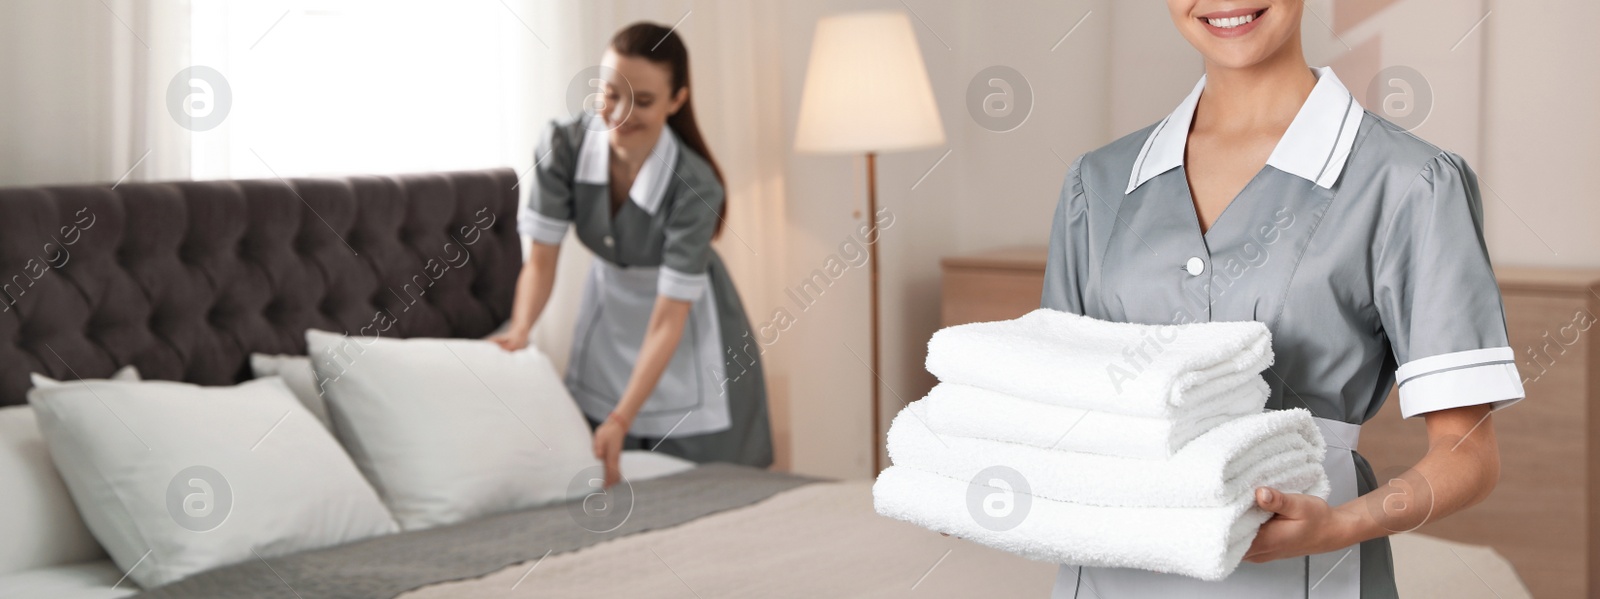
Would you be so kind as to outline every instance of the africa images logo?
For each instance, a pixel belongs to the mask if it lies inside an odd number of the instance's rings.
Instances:
[[[605,471],[603,466],[595,465],[580,470],[569,483],[568,496],[582,499],[567,503],[567,512],[582,528],[597,533],[607,533],[621,527],[630,516],[634,503],[633,489],[625,477],[609,488],[603,486]]]
[[[182,70],[173,77],[167,89],[166,102],[169,114],[179,125],[192,131],[206,131],[217,127],[225,120],[231,109],[232,99],[231,88],[225,76],[216,69],[201,65],[195,65]]]
[[[219,471],[207,466],[192,466],[179,471],[170,482],[166,492],[166,503],[169,514],[178,525],[193,532],[206,532],[216,529],[224,523],[231,511],[233,497],[231,488],[226,479]]]
[[[1007,466],[997,465],[983,469],[974,476],[968,487],[967,504],[969,513],[976,523],[986,529],[998,532],[1014,529],[1025,520],[1031,508],[1031,488],[1026,479],[1020,472]]]

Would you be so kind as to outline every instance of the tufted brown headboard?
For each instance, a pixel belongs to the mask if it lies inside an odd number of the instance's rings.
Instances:
[[[201,384],[233,384],[249,377],[248,357],[251,352],[304,354],[307,328],[400,337],[476,337],[488,334],[509,316],[521,256],[516,228],[516,174],[508,168],[484,171],[334,179],[213,181],[0,189],[0,406],[25,403],[30,371],[60,379],[101,378],[130,363],[146,378],[186,381]]]

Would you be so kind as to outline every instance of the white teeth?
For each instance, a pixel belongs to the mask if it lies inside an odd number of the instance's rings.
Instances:
[[[1252,22],[1256,16],[1253,13],[1240,16],[1226,18],[1212,19],[1206,19],[1209,24],[1215,27],[1226,29],[1230,29]]]

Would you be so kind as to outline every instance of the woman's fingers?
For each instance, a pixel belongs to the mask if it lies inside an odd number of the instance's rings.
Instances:
[[[1289,507],[1289,500],[1284,493],[1268,487],[1257,488],[1255,493],[1257,505],[1263,509],[1276,514],[1291,515],[1284,512],[1292,508]]]
[[[525,338],[519,338],[509,333],[504,333],[491,336],[488,339],[496,344],[505,351],[515,351],[524,348],[527,343]]]
[[[1256,498],[1258,506],[1283,518],[1294,519],[1305,519],[1311,515],[1316,507],[1317,498],[1311,496],[1293,493],[1286,493],[1267,487],[1261,487],[1256,490]]]
[[[620,470],[620,453],[619,448],[615,444],[607,448],[607,454],[604,459],[606,472],[606,482],[605,486],[609,487],[614,485],[619,482],[621,477]]]
[[[1284,493],[1268,487],[1256,488],[1255,496],[1256,502],[1260,508],[1273,513],[1275,515],[1261,526],[1243,558],[1244,561],[1259,563],[1271,560],[1272,551],[1282,522],[1279,518],[1293,518],[1285,511],[1290,511],[1289,500]]]
[[[1256,489],[1255,493],[1257,504],[1263,509],[1270,511],[1281,501],[1279,494],[1269,487],[1263,487]]]
[[[1283,533],[1281,526],[1284,522],[1275,518],[1269,520],[1260,527],[1255,538],[1243,557],[1244,561],[1260,563],[1276,559],[1275,554],[1276,550],[1280,544],[1279,540]]]
[[[594,455],[601,463],[604,469],[604,486],[608,488],[620,481],[620,454],[623,434],[617,427],[616,423],[609,419],[595,430],[593,438],[593,447]]]
[[[1281,491],[1264,487],[1257,489],[1255,499],[1259,507],[1274,514],[1259,529],[1244,557],[1245,561],[1258,563],[1325,552],[1332,549],[1339,537],[1340,532],[1334,520],[1332,509],[1323,499],[1315,496]]]

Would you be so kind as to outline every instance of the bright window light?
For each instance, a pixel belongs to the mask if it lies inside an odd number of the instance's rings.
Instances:
[[[193,64],[212,66],[224,74],[231,89],[231,105],[222,126],[192,135],[192,169],[196,179],[288,177],[487,168],[526,162],[525,132],[519,126],[529,118],[516,81],[529,76],[530,36],[504,4],[360,0],[246,3],[198,0],[192,5]]]

